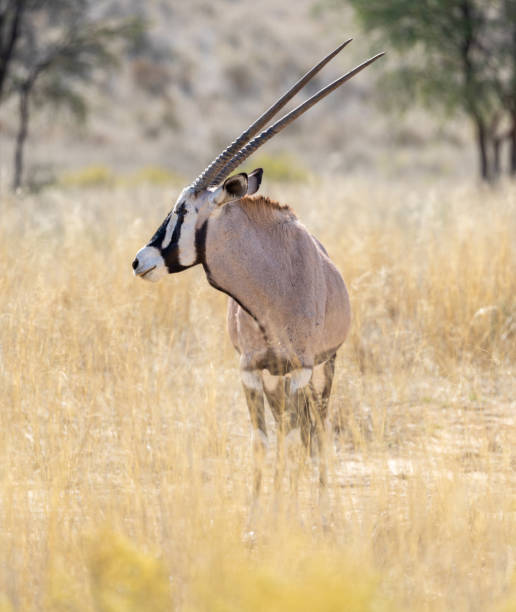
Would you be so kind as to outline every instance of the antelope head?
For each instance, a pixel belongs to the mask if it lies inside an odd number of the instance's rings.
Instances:
[[[132,265],[134,274],[146,280],[157,281],[168,273],[178,272],[201,263],[198,242],[201,229],[212,212],[218,207],[257,191],[261,182],[263,171],[259,168],[249,174],[243,173],[232,176],[228,176],[262,145],[312,106],[384,54],[378,54],[364,62],[346,74],[320,90],[306,101],[260,132],[288,101],[343,48],[350,43],[349,39],[328,55],[309,71],[217,157],[208,166],[193,183],[182,191],[174,206],[148,243],[138,251]]]
[[[186,187],[181,193],[172,209],[146,246],[139,250],[132,264],[134,274],[146,280],[157,281],[168,273],[178,272],[200,263],[198,248],[199,230],[214,209],[226,203],[256,192],[261,182],[262,170],[258,169],[249,174],[241,173],[226,179],[219,187],[208,186],[198,190],[195,186]]]

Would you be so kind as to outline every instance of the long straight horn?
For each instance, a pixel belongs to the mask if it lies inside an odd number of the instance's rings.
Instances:
[[[266,111],[234,141],[199,175],[192,185],[196,189],[202,189],[212,182],[213,178],[229,160],[265,126],[296,94],[307,83],[334,57],[346,46],[353,40],[349,39],[339,46],[310,70],[302,77],[276,102]]]
[[[222,169],[213,180],[213,184],[218,184],[262,145],[318,102],[385,54],[382,52],[367,60],[349,72],[320,90],[306,101],[281,118],[251,141],[236,155]]]

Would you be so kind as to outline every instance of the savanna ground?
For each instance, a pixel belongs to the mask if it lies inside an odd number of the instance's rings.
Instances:
[[[201,269],[193,269],[154,285],[132,278],[131,259],[162,220],[176,190],[143,184],[91,189],[60,188],[17,198],[1,194],[0,279],[0,611],[215,611],[516,610],[515,556],[516,552],[516,396],[514,383],[516,348],[516,187],[507,185],[494,189],[420,182],[409,187],[356,179],[265,185],[266,193],[293,205],[303,222],[321,239],[348,282],[354,314],[352,332],[339,357],[331,408],[334,438],[330,485],[330,526],[322,530],[315,474],[308,464],[300,484],[298,513],[276,514],[271,503],[274,444],[268,453],[263,512],[253,535],[246,533],[252,471],[249,421],[239,381],[236,356],[225,332],[225,297],[208,286]]]

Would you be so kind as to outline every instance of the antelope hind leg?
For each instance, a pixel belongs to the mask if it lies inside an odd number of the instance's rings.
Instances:
[[[267,370],[262,372],[263,389],[272,413],[276,423],[277,431],[276,461],[274,478],[275,506],[279,508],[279,497],[285,468],[284,419],[286,401],[285,384],[285,377],[272,375]]]
[[[308,386],[312,372],[312,368],[304,368],[293,371],[288,377],[271,375],[267,372],[263,371],[263,388],[277,425],[277,447],[276,466],[274,483],[275,489],[276,507],[279,507],[281,484],[287,466],[290,479],[290,499],[296,504],[299,478],[311,436],[311,426],[307,396]]]
[[[318,452],[319,474],[319,500],[322,514],[323,526],[326,522],[326,517],[329,507],[328,493],[327,489],[328,481],[328,470],[327,466],[328,452],[328,408],[335,368],[336,355],[333,355],[330,359],[315,368],[310,385],[310,406],[315,428],[315,434]]]

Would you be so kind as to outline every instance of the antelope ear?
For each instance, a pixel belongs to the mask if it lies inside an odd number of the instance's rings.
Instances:
[[[246,173],[240,173],[226,179],[222,186],[217,189],[214,200],[217,205],[221,205],[231,201],[239,199],[248,193],[248,177]]]
[[[255,193],[260,187],[263,174],[263,168],[257,168],[251,172],[248,176],[248,183],[247,194],[250,195]]]

